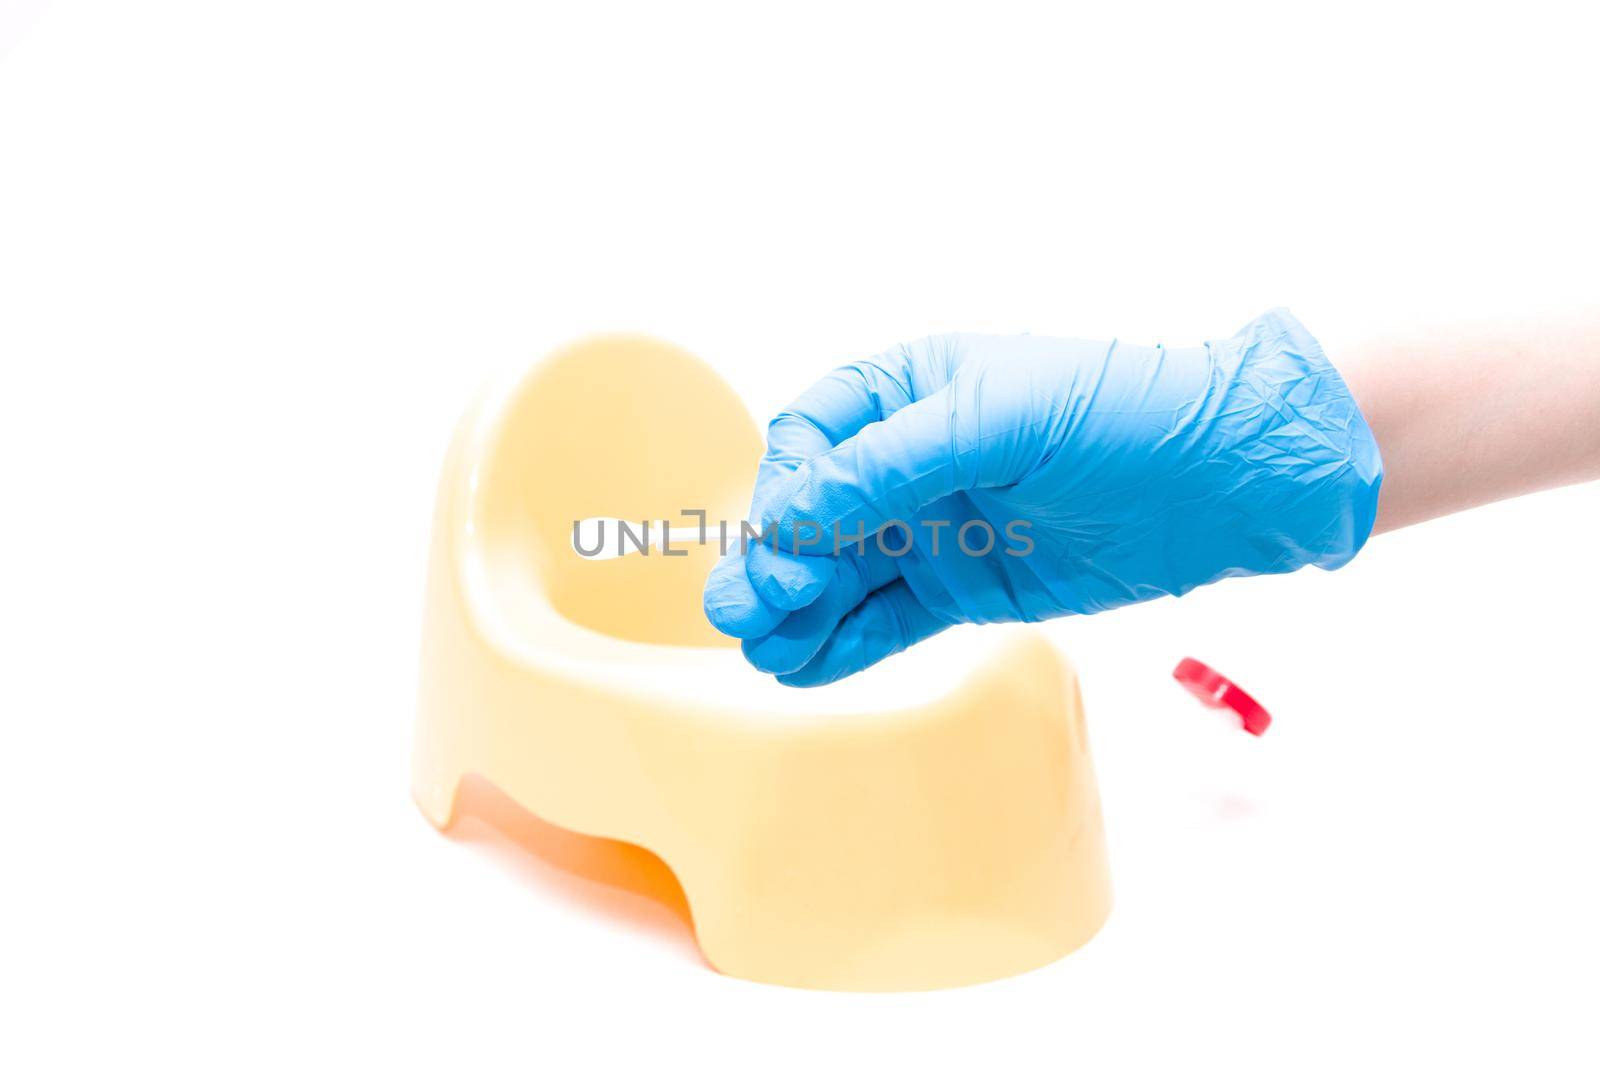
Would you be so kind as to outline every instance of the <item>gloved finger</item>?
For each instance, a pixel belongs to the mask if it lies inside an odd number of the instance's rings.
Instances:
[[[832,556],[806,555],[774,550],[767,542],[753,542],[748,549],[745,562],[749,582],[769,607],[778,612],[794,611],[813,603],[828,586],[835,573],[835,561]]]
[[[771,545],[759,539],[759,517],[780,487],[769,478],[764,485],[759,478],[751,508],[751,522],[757,524],[757,532],[746,542],[741,531],[742,560],[746,569],[746,581],[752,588],[765,593],[763,599],[770,610],[776,614],[775,625],[787,611],[803,606],[816,598],[832,574],[831,561],[800,557],[797,553],[774,552]]]
[[[785,550],[819,555],[830,550],[835,523],[846,537],[874,533],[893,520],[907,522],[924,506],[972,485],[968,472],[977,442],[960,441],[953,410],[953,392],[947,388],[905,407],[883,421],[867,425],[852,438],[812,458],[766,495],[760,521],[763,529],[777,526],[779,546]]]
[[[801,668],[815,656],[844,617],[874,591],[898,579],[899,571],[894,559],[870,544],[861,551],[848,549],[836,557],[804,557],[828,562],[835,573],[819,597],[811,604],[790,614],[768,634],[743,642],[743,651],[747,660],[759,670],[774,674],[785,674]]]
[[[935,615],[920,603],[903,580],[897,580],[873,593],[841,621],[820,651],[798,670],[777,676],[780,683],[794,687],[814,687],[831,683],[872,666],[880,661],[948,628],[952,623]]]
[[[804,462],[852,437],[863,427],[913,402],[914,396],[913,350],[903,345],[869,358],[836,369],[807,389],[768,425],[766,452],[758,470],[751,516],[759,525],[764,503],[786,477]],[[811,603],[822,593],[834,571],[830,564],[819,567],[806,557],[771,551],[765,544],[756,544],[745,559],[751,582],[771,607],[781,611],[794,611]]]
[[[736,638],[754,638],[769,633],[785,619],[786,612],[773,607],[755,591],[747,575],[745,556],[733,553],[719,559],[709,574],[703,593],[703,607],[708,620],[720,632]]]
[[[912,350],[903,345],[870,358],[839,367],[815,383],[770,422],[767,431],[767,448],[758,476],[757,497],[765,484],[800,466],[803,462],[849,439],[871,422],[879,421],[915,400]]]

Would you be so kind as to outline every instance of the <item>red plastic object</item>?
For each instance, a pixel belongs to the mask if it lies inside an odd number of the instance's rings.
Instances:
[[[1272,721],[1270,714],[1255,700],[1226,677],[1200,661],[1192,658],[1185,658],[1174,668],[1173,677],[1206,705],[1216,708],[1228,708],[1239,714],[1243,730],[1258,736],[1264,733]]]

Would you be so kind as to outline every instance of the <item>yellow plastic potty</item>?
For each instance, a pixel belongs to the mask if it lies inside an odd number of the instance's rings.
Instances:
[[[581,558],[572,548],[573,520],[597,516],[658,520],[700,507],[714,517],[743,514],[762,441],[738,397],[711,369],[684,351],[647,337],[600,337],[558,351],[513,384],[491,390],[465,418],[451,447],[439,491],[427,596],[413,790],[422,812],[441,829],[451,821],[462,776],[476,773],[538,817],[570,831],[633,843],[658,855],[680,880],[703,954],[719,972],[760,981],[827,990],[911,990],[972,983],[1035,968],[1078,948],[1102,926],[1110,901],[1101,816],[1075,676],[1048,642],[1023,628],[959,628],[858,676],[819,690],[790,690],[753,670],[701,616],[701,585],[718,552],[717,537],[679,557],[654,552],[601,561]]]

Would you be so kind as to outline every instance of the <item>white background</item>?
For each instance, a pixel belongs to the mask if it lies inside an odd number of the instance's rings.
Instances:
[[[1017,979],[929,995],[805,994],[716,976],[666,911],[520,852],[477,823],[440,837],[411,808],[406,783],[421,582],[433,484],[453,419],[487,373],[594,328],[648,329],[704,354],[766,415],[831,365],[934,330],[1031,331],[1181,344],[1228,334],[1267,305],[1288,304],[1329,346],[1363,328],[1592,305],[1597,292],[1593,24],[1542,5],[1013,7],[329,2],[51,3],[33,23],[1,0],[0,298],[0,1060],[273,1060],[570,1061],[629,1053],[710,1062],[999,1061],[1285,1063],[1371,1061],[1595,1062],[1600,981],[1596,658],[1600,486],[1562,490],[1380,538],[1345,572],[1244,581],[1048,630],[1081,667],[1107,813],[1118,902],[1109,927],[1079,954]],[[1165,676],[1182,654],[1205,656],[1267,702],[1279,722],[1261,741],[1216,723]]]

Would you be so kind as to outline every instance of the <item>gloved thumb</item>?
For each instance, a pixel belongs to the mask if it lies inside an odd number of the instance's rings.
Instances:
[[[977,469],[971,460],[977,444],[958,441],[951,388],[947,387],[902,408],[880,422],[869,423],[854,436],[805,462],[770,497],[760,516],[763,531],[775,528],[781,550],[822,555],[834,551],[835,528],[844,542],[870,536],[894,520],[908,522],[923,506],[970,486],[963,472]]]

